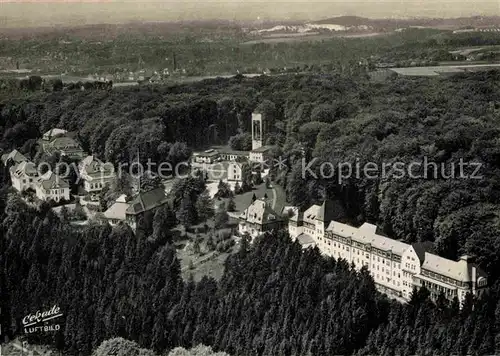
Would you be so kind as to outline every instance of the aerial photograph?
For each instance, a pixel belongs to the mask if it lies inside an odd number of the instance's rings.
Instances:
[[[500,355],[500,0],[0,0],[0,356],[391,356]]]

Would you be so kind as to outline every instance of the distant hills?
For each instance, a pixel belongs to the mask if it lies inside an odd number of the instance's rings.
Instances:
[[[122,34],[133,36],[156,36],[160,37],[174,33],[196,31],[203,30],[206,34],[229,33],[237,34],[242,31],[264,37],[283,34],[312,34],[320,32],[340,32],[370,33],[389,32],[413,27],[432,28],[444,30],[495,28],[500,28],[500,16],[482,16],[451,18],[406,18],[374,19],[356,16],[340,16],[314,21],[305,22],[294,20],[258,20],[248,21],[214,20],[172,21],[140,21],[117,24],[100,24],[72,26],[35,27],[13,28],[0,29],[0,37],[17,38],[35,37],[40,38],[49,38],[70,36],[93,39],[111,39]]]
[[[272,26],[265,27],[261,26],[252,31],[253,34],[268,35],[283,33],[304,33],[322,31],[365,32],[389,32],[406,28],[431,28],[445,30],[454,30],[470,28],[472,29],[476,28],[480,29],[485,28],[500,28],[500,16],[494,16],[487,17],[481,16],[454,18],[415,18],[393,19],[373,19],[356,16],[341,16],[298,24],[276,23]]]
[[[337,17],[329,18],[313,22],[317,24],[335,24],[342,25],[347,27],[365,25],[375,27],[383,28],[419,26],[430,27],[450,28],[451,27],[477,27],[500,26],[500,16],[481,16],[452,18],[414,18],[392,19],[372,19],[355,16],[341,16]]]

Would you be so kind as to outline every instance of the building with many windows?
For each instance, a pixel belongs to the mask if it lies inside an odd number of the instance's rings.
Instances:
[[[425,286],[430,292],[433,299],[442,294],[448,299],[458,298],[459,302],[463,302],[466,294],[471,293],[476,296],[480,295],[487,289],[487,276],[474,262],[470,256],[463,256],[457,261],[446,259],[429,252],[428,246],[424,243],[408,244],[380,235],[375,225],[365,223],[358,228],[332,220],[329,212],[328,201],[320,205],[314,205],[302,213],[297,210],[289,220],[289,232],[292,239],[296,240],[305,247],[317,246],[323,254],[345,260],[360,270],[364,265],[370,272],[378,289],[386,294],[406,300],[410,299],[413,288]]]

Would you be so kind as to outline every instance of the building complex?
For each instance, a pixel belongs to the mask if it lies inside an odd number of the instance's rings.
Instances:
[[[43,151],[47,154],[58,152],[62,155],[68,156],[72,160],[78,162],[78,178],[82,181],[85,194],[95,195],[100,192],[105,185],[110,183],[115,177],[114,168],[112,164],[108,163],[104,163],[93,156],[87,156],[85,159],[85,153],[78,142],[70,136],[66,130],[55,128],[46,132],[40,141],[40,145]],[[9,167],[10,176],[13,188],[20,192],[25,191],[29,189],[34,191],[37,198],[43,201],[53,200],[57,202],[70,200],[70,187],[68,181],[50,170],[41,172],[37,166],[17,150],[14,150],[9,153],[2,155],[1,159],[5,167]]]
[[[323,254],[339,259],[343,259],[354,265],[356,269],[367,268],[379,290],[389,295],[406,300],[410,299],[413,288],[425,286],[430,292],[433,299],[437,298],[440,293],[450,300],[456,297],[462,303],[467,293],[471,293],[476,296],[480,296],[487,288],[487,276],[474,262],[473,258],[464,255],[457,261],[446,259],[430,252],[428,246],[424,243],[409,244],[383,236],[377,232],[377,227],[369,223],[365,223],[358,228],[342,223],[333,220],[328,200],[319,205],[314,205],[302,212],[295,208],[295,213],[289,220],[288,230],[291,238],[302,244],[304,248],[316,245]]]
[[[252,113],[251,125],[252,147],[251,151],[244,151],[234,150],[228,147],[214,147],[201,152],[194,152],[192,158],[192,167],[196,169],[201,169],[207,172],[209,180],[216,180],[241,181],[241,162],[247,162],[263,164],[264,163],[269,163],[272,146],[267,146],[263,144],[267,140],[270,129],[270,118],[265,118],[261,113]],[[216,179],[210,179],[214,171],[217,173],[226,173],[224,174],[213,174]]]

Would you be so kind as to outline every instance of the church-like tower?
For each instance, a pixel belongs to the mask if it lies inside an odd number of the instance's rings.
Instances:
[[[262,114],[258,113],[252,113],[252,150],[255,150],[263,146],[263,121]]]

